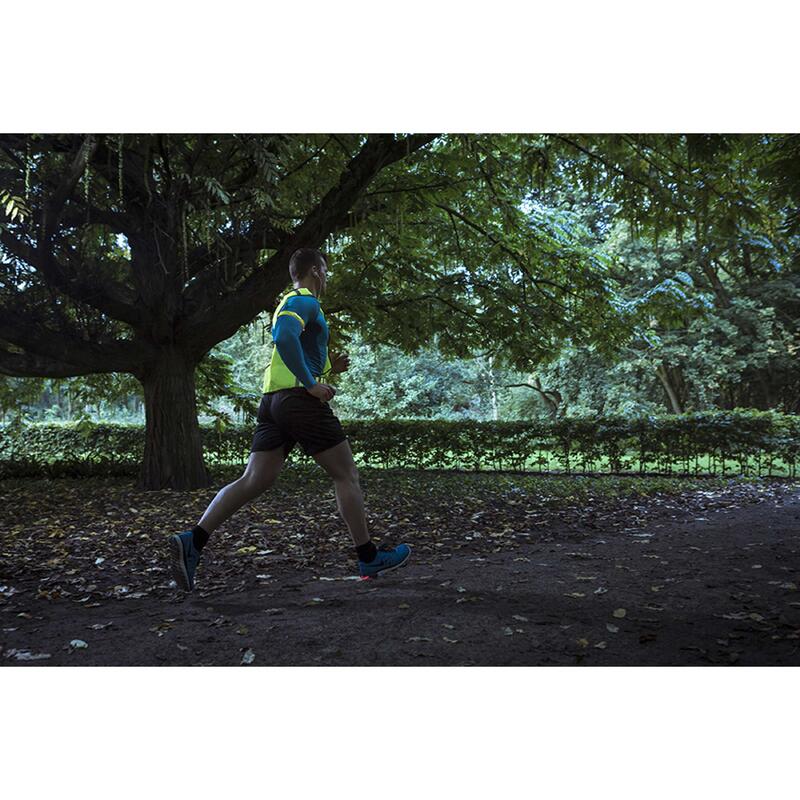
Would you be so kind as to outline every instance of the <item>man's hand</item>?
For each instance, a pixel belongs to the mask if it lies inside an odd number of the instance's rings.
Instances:
[[[349,355],[345,353],[340,355],[330,355],[331,366],[330,373],[339,373],[347,370],[349,366]]]
[[[307,390],[310,394],[324,403],[332,399],[336,392],[336,388],[331,385],[322,383],[317,383]]]

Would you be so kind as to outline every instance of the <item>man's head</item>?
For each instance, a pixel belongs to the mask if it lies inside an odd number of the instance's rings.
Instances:
[[[289,272],[295,288],[305,287],[309,289],[318,297],[323,293],[326,286],[328,269],[326,257],[318,250],[311,248],[300,248],[292,254],[289,264]]]

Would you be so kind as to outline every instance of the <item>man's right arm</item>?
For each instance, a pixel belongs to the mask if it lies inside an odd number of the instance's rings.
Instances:
[[[272,334],[273,340],[281,358],[289,369],[300,381],[305,388],[309,389],[317,383],[307,365],[300,340],[300,334],[307,324],[313,320],[318,312],[318,302],[310,298],[293,298],[285,304],[276,321]]]

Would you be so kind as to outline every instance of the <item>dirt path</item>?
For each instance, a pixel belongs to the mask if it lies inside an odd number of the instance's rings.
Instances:
[[[468,546],[440,555],[434,547],[420,547],[406,568],[376,581],[355,581],[346,556],[317,574],[310,566],[264,550],[243,581],[226,586],[215,579],[213,555],[192,596],[162,586],[160,593],[137,597],[136,587],[115,586],[116,599],[96,603],[94,596],[62,598],[49,594],[32,578],[0,579],[3,604],[0,608],[0,665],[240,665],[392,665],[800,665],[800,488],[789,485],[741,504],[698,512],[693,502],[644,501],[623,517],[582,515],[582,521],[553,520],[530,527],[506,547],[501,538],[493,548]],[[69,646],[76,639],[88,646]]]

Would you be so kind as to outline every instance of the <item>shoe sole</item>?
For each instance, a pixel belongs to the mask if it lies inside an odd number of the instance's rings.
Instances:
[[[393,570],[398,569],[406,565],[410,557],[411,553],[411,549],[409,549],[409,552],[404,560],[393,566],[385,568],[376,573],[372,575],[364,575],[360,577],[363,579],[376,579],[380,575]]]
[[[171,554],[171,569],[173,577],[178,587],[186,591],[192,591],[190,584],[188,574],[186,570],[184,556],[183,545],[182,541],[178,535],[173,535],[170,540]]]

